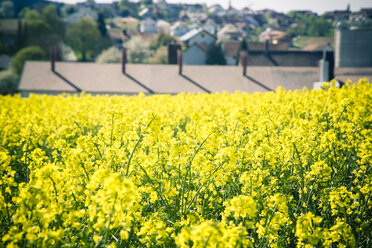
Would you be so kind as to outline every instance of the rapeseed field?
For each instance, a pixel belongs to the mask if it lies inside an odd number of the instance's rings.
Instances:
[[[348,82],[340,90],[326,83],[323,90],[286,91],[280,88],[271,93],[199,94],[116,96],[66,95],[54,96],[32,95],[28,98],[17,96],[0,96],[0,247],[371,247],[372,205],[371,193],[372,189],[371,157],[372,153],[372,87],[365,78],[357,83]]]

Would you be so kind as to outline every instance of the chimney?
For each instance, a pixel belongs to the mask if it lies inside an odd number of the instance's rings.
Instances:
[[[181,45],[175,44],[171,44],[169,45],[168,46],[168,64],[177,64],[177,50],[182,48],[179,46]]]
[[[320,64],[320,81],[323,82],[325,81],[328,82],[334,79],[334,52],[331,47],[326,47],[323,51],[323,57],[319,64]]]
[[[265,40],[264,51],[264,53],[267,57],[269,54],[269,40]]]
[[[53,47],[52,46],[50,55],[51,61],[51,71],[54,72],[55,70],[55,59],[56,61],[55,47]]]
[[[247,72],[247,62],[248,52],[246,51],[241,51],[240,54],[241,60],[241,64],[243,68],[243,76],[246,76]]]
[[[177,56],[179,68],[179,75],[182,75],[182,66],[183,68],[182,56],[183,54],[182,49],[178,49],[177,52],[178,56]]]
[[[61,61],[61,55],[59,46],[55,46],[55,61]]]
[[[122,73],[125,74],[126,74],[126,70],[127,58],[127,50],[128,49],[124,48],[122,50]]]

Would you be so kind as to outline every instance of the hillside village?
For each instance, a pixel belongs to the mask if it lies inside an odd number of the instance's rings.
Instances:
[[[19,51],[30,46],[40,48],[39,55],[29,59],[44,60],[51,57],[51,47],[58,47],[57,61],[86,61],[98,63],[120,63],[122,59],[122,47],[128,50],[128,63],[153,64],[177,64],[177,50],[182,49],[182,64],[187,65],[240,65],[240,51],[248,51],[247,66],[256,66],[318,67],[319,63],[323,56],[323,50],[335,50],[335,30],[342,28],[364,30],[369,30],[372,26],[372,9],[365,8],[355,12],[350,11],[350,6],[345,6],[345,10],[336,10],[320,15],[311,11],[302,10],[283,13],[268,9],[256,10],[248,8],[236,9],[230,4],[226,10],[219,5],[208,6],[204,4],[173,4],[163,0],[143,0],[136,2],[125,0],[109,3],[100,3],[90,0],[74,5],[48,1],[25,0],[1,1],[0,33],[1,37],[0,50],[0,69],[5,71],[13,66],[11,57],[16,56]],[[13,78],[19,77],[22,70],[23,62]],[[78,38],[86,34],[85,43]],[[361,65],[349,63],[348,67],[356,67]],[[372,67],[368,60],[364,66]],[[366,44],[371,36],[367,36]]]

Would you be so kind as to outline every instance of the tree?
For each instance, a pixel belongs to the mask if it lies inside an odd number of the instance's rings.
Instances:
[[[19,75],[22,71],[24,64],[25,60],[41,60],[45,59],[46,56],[44,51],[39,47],[35,46],[30,46],[32,47],[27,47],[22,49],[13,57],[12,64],[12,68],[15,74]]]
[[[137,4],[129,1],[130,0],[120,0],[118,6],[120,11],[123,16],[129,16],[138,17],[138,11]]]
[[[96,63],[120,63],[121,59],[121,52],[117,47],[113,46],[108,49],[104,50],[98,57],[97,55]]]
[[[226,65],[226,61],[223,54],[221,47],[219,44],[213,44],[207,49],[206,58],[206,64],[211,65]]]
[[[107,31],[105,22],[104,17],[102,13],[99,13],[97,23],[98,28],[102,37],[106,37],[107,35]]]
[[[311,23],[308,29],[307,35],[312,36],[325,36],[329,34],[332,27],[331,23],[327,21],[327,20],[323,18],[318,18],[320,19],[317,19]]]
[[[56,7],[52,5],[48,5],[42,10],[42,14],[41,16],[44,21],[52,28],[53,32],[57,34],[61,39],[63,39],[65,32],[65,24],[61,18],[58,15]]]
[[[5,70],[7,71],[1,71],[0,74],[0,94],[6,94],[13,93],[17,90],[18,86],[18,79],[19,77],[10,70]]]
[[[2,17],[11,18],[14,16],[14,5],[12,1],[3,1],[1,4],[0,13]]]
[[[77,53],[81,53],[81,57],[82,61],[86,61],[88,56],[90,57],[94,52],[97,44],[100,38],[100,34],[97,28],[95,23],[92,19],[88,18],[83,18],[68,28],[66,34],[66,41],[69,46]]]
[[[27,21],[38,19],[41,19],[40,13],[35,10],[31,10],[28,8],[24,8],[24,10],[23,8],[19,14],[19,17],[22,17]]]
[[[140,2],[141,4],[146,6],[154,4],[153,3],[153,1],[151,0],[140,0]]]
[[[38,46],[42,48],[47,55],[50,53],[50,47],[58,44],[62,39],[64,35],[65,29],[65,24],[58,15],[56,9],[53,5],[49,5],[43,9],[42,14],[36,11],[25,8],[18,15],[24,18],[24,28],[22,37],[22,41],[24,45],[33,46]]]
[[[160,47],[163,46],[167,46],[172,43],[177,42],[177,40],[172,36],[168,34],[160,33],[155,37],[155,39],[150,45],[150,49],[152,50],[156,50]]]
[[[143,63],[148,59],[151,54],[151,53],[147,44],[141,37],[137,36],[128,41],[125,45],[125,46],[128,50],[129,60],[129,62],[134,63]]]
[[[148,61],[149,63],[154,64],[167,64],[168,62],[168,48],[165,46],[163,46],[156,50],[156,51],[153,57],[151,57]]]

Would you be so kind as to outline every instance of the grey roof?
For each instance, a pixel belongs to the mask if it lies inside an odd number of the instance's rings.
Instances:
[[[56,72],[50,71],[50,62],[28,61],[25,66],[19,88],[21,92],[50,93],[75,92],[79,89],[89,93],[112,93],[121,94],[150,93],[173,94],[183,92],[234,92],[238,90],[246,92],[264,92],[275,89],[280,86],[289,90],[301,89],[305,87],[312,89],[314,82],[319,81],[319,69],[315,67],[248,67],[247,77],[242,76],[242,68],[237,66],[200,66],[184,65],[182,76],[178,74],[178,65],[127,64],[127,75],[121,74],[121,64],[105,64],[70,62],[56,62]],[[340,68],[335,71],[344,77],[350,74],[358,78],[367,76],[372,80],[372,68],[363,68],[362,73],[358,69],[348,68]]]
[[[215,36],[211,34],[207,31],[202,28],[196,28],[194,29],[193,29],[188,32],[181,37],[180,36],[180,40],[184,42],[189,40],[198,34],[202,32],[203,32],[216,39],[216,37]]]
[[[248,58],[248,65],[257,66],[287,66],[302,67],[300,66],[307,67],[317,67],[320,59],[321,61],[324,52],[320,51],[270,51],[267,56],[264,51],[249,51]]]

